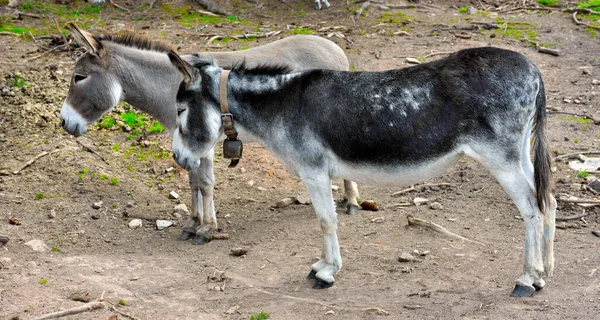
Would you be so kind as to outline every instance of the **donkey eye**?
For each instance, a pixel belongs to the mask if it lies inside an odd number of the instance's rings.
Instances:
[[[187,109],[183,108],[177,108],[177,114],[178,116]]]
[[[88,77],[83,75],[77,74],[76,75],[75,73],[74,78],[75,83],[77,83],[86,79]]]

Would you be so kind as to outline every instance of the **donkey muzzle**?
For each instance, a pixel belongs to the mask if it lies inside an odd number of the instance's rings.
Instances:
[[[181,153],[182,152],[178,151],[173,150],[173,157],[174,159],[178,164],[180,166],[188,171],[194,170],[200,166],[200,159],[196,159],[191,157],[187,155],[185,155],[185,152]]]

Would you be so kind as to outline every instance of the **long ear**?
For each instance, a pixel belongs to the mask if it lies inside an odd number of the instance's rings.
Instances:
[[[182,75],[184,77],[184,81],[187,85],[188,84],[194,79],[193,74],[192,66],[188,63],[182,60],[180,56],[176,53],[173,51],[168,52],[168,56],[171,62],[178,70]]]
[[[102,44],[90,33],[80,30],[74,23],[68,22],[65,28],[70,31],[76,42],[83,46],[91,53],[96,55],[100,54],[103,48]]]

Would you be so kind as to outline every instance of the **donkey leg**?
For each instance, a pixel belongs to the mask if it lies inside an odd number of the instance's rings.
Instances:
[[[337,218],[331,190],[331,182],[329,176],[322,174],[311,174],[301,175],[302,179],[308,190],[323,233],[323,245],[321,258],[311,266],[311,271],[307,277],[315,281],[313,287],[318,289],[331,287],[335,280],[333,276],[341,269],[342,263],[337,235]]]
[[[347,203],[346,208],[347,206],[347,214],[352,215],[357,214],[359,209],[358,198],[359,200],[359,193],[358,188],[356,182],[351,181],[347,180],[344,180],[345,198],[346,196]]]
[[[193,170],[188,171],[188,175],[191,192],[191,198],[192,202],[191,207],[191,213],[190,217],[184,226],[180,235],[178,239],[184,241],[196,237],[196,229],[201,225],[202,221],[202,200],[198,183],[197,177],[200,176],[200,167]]]
[[[197,203],[196,209],[201,217],[201,224],[196,229],[196,235],[193,241],[194,244],[204,244],[210,241],[212,237],[211,232],[217,229],[217,221],[213,198],[214,192],[215,177],[214,176],[214,165],[213,161],[214,157],[214,150],[210,150],[204,158],[201,158],[199,167],[195,170],[193,180],[190,176],[190,182],[194,181],[194,189],[200,190],[201,198]]]

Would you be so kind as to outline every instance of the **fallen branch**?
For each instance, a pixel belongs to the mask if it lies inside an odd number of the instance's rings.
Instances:
[[[111,0],[109,0],[109,4],[117,8],[127,12],[129,14],[131,14],[131,11],[128,9],[119,5],[113,1]]]
[[[449,231],[443,227],[432,222],[416,218],[411,215],[407,215],[408,224],[412,226],[420,226],[431,230],[437,232],[450,238],[456,239],[469,242],[478,244],[482,245],[484,244],[461,236],[453,233]]]
[[[560,159],[569,158],[575,158],[579,156],[580,155],[600,155],[600,151],[585,151],[587,152],[582,152],[572,153],[561,155],[554,158],[555,161]]]
[[[123,312],[117,309],[116,308],[113,303],[109,301],[112,305],[108,307],[109,309],[110,310],[118,314],[130,319],[135,320],[139,320],[141,319]]]
[[[13,32],[9,32],[4,31],[0,32],[0,35],[13,36],[21,36],[18,34]]]
[[[427,55],[423,56],[423,59],[427,59],[427,58],[439,55],[449,55],[455,53],[453,52],[433,52]]]
[[[574,220],[578,220],[589,215],[589,212],[586,212],[584,209],[582,214],[568,216],[560,217],[556,217],[555,220],[558,221],[565,221]]]
[[[230,238],[228,233],[217,233],[217,234],[213,234],[211,237],[212,240],[228,240]]]
[[[253,34],[231,35],[226,36],[220,35],[215,35],[208,39],[207,44],[211,44],[213,41],[217,40],[221,40],[227,37],[234,39],[239,39],[260,38],[265,38],[277,35],[281,33],[281,31],[271,31],[273,32],[269,32],[260,34]]]
[[[411,185],[410,187],[400,191],[392,193],[391,195],[392,197],[396,196],[412,191],[416,190],[414,186],[415,185]]]
[[[536,50],[540,53],[549,54],[554,56],[558,56],[560,55],[560,51],[556,49],[545,48],[545,47],[540,46],[538,42],[527,39],[527,41],[528,41],[535,46]]]
[[[23,170],[31,165],[38,160],[46,156],[51,155],[59,151],[60,151],[60,149],[56,149],[55,151],[49,152],[46,151],[41,153],[37,155],[33,158],[28,161],[24,164],[18,169],[14,171],[13,170],[13,174],[18,174]]]
[[[104,162],[108,164],[107,160],[101,155],[93,149],[92,148],[85,145],[80,141],[79,140],[75,140],[83,149],[97,156]]]
[[[59,49],[61,49],[70,45],[70,43],[67,43],[60,45],[48,50],[43,53],[25,60],[27,62],[40,58],[46,55]]]
[[[91,311],[102,309],[106,307],[106,306],[102,301],[98,300],[96,301],[90,302],[80,306],[65,310],[47,314],[33,319],[34,320],[38,320],[53,319],[81,313]]]
[[[600,27],[594,26],[584,22],[579,21],[576,16],[578,12],[573,12],[572,19],[573,17],[574,22],[578,25],[583,25],[589,28],[594,28],[592,29],[600,30]],[[596,12],[596,14],[600,14],[600,12]]]
[[[560,198],[555,199],[559,202],[567,203],[580,204],[600,204],[600,200],[586,199],[576,199]]]

